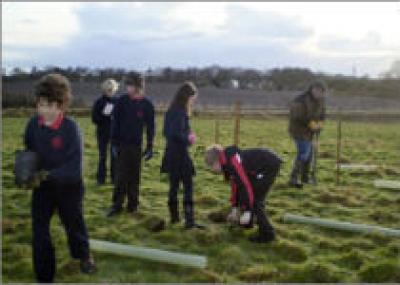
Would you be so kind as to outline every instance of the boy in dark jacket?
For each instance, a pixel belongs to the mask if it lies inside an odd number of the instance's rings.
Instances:
[[[128,212],[136,212],[139,202],[139,192],[141,165],[142,156],[146,161],[152,158],[153,152],[153,142],[155,130],[155,116],[154,107],[150,100],[144,97],[144,77],[138,73],[132,72],[126,78],[127,93],[120,96],[117,100],[113,111],[111,125],[111,141],[117,150],[116,175],[116,181],[113,196],[113,204],[107,215],[112,216],[120,212],[126,195],[128,200],[127,207]],[[142,154],[143,128],[146,127],[147,143],[144,153]]]
[[[24,137],[25,148],[38,154],[40,161],[40,173],[47,173],[38,187],[34,189],[32,197],[33,260],[35,274],[38,282],[52,282],[56,271],[56,264],[54,251],[49,230],[50,221],[53,214],[56,209],[67,233],[70,252],[73,258],[81,259],[81,271],[85,273],[91,273],[95,271],[95,266],[89,251],[88,235],[84,221],[82,210],[82,205],[84,190],[82,175],[82,141],[79,128],[73,120],[63,115],[71,96],[70,84],[64,76],[57,74],[49,74],[40,79],[35,90],[37,102],[38,115],[34,116],[27,125]]]
[[[106,163],[107,161],[107,150],[110,142],[111,120],[111,115],[114,107],[115,101],[113,97],[118,88],[118,83],[113,79],[107,79],[102,85],[103,95],[96,100],[92,108],[92,121],[96,126],[96,135],[98,147],[99,155],[98,168],[96,177],[98,185],[103,185],[105,182],[107,171]],[[111,177],[112,183],[114,180],[114,158],[110,150],[110,165]]]
[[[222,172],[227,180],[231,182],[231,204],[232,208],[231,212],[228,216],[228,221],[238,223],[243,226],[252,227],[253,214],[256,216],[259,229],[259,234],[249,238],[254,242],[268,242],[275,239],[275,233],[265,214],[265,202],[266,196],[279,173],[280,168],[282,161],[274,152],[264,148],[258,148],[241,150],[235,146],[224,148],[219,145],[215,145],[208,148],[205,153],[205,161],[207,166],[215,172]],[[242,210],[242,215],[240,216],[240,210]]]
[[[326,85],[318,80],[310,85],[307,91],[295,98],[290,105],[290,111],[289,132],[296,145],[297,151],[297,155],[294,161],[293,167],[288,185],[301,188],[304,183],[311,183],[316,184],[316,177],[309,177],[310,168],[313,151],[312,141],[314,136],[322,130],[326,111],[325,102]],[[298,179],[300,174],[301,179],[299,183]]]
[[[170,188],[168,201],[168,205],[171,217],[171,223],[176,223],[180,221],[178,206],[178,198],[177,196],[180,182],[183,182],[184,192],[184,197],[183,202],[185,218],[185,228],[190,229],[195,227],[200,228],[204,227],[195,223],[194,216],[193,193],[193,185],[192,178],[195,174],[195,168],[189,154],[188,148],[195,143],[196,139],[195,134],[191,130],[189,122],[190,109],[193,101],[197,95],[197,89],[194,84],[190,82],[185,82],[179,89],[174,99],[165,115],[163,132],[167,142],[161,168],[161,172],[169,174]]]

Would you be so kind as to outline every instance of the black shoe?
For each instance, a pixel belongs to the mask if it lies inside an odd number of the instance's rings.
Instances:
[[[129,213],[133,213],[137,212],[137,207],[127,207],[127,212]]]
[[[80,269],[82,273],[87,274],[92,274],[96,272],[97,270],[97,268],[94,262],[93,258],[90,257],[86,259],[81,259],[80,264]]]
[[[257,234],[250,237],[249,236],[249,241],[256,243],[267,243],[271,242],[275,240],[275,234],[273,233],[269,233],[267,234]]]
[[[289,187],[293,187],[296,188],[301,189],[303,188],[303,184],[298,182],[290,181],[289,183]]]
[[[201,229],[203,230],[207,228],[203,225],[198,224],[194,223],[189,223],[191,224],[185,223],[185,228],[186,230],[195,229]]]
[[[111,217],[116,215],[120,213],[121,211],[121,209],[115,208],[113,207],[107,212],[106,217]]]

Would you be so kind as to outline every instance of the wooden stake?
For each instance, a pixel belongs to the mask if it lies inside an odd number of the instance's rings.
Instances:
[[[236,101],[235,106],[235,118],[234,135],[234,144],[235,146],[239,146],[240,140],[240,119],[241,107],[241,103],[240,101]]]
[[[341,136],[342,138],[341,129],[341,119],[340,114],[337,123],[337,146],[336,165],[336,184],[339,185],[340,183],[340,172],[341,154]]]
[[[215,137],[214,142],[217,144],[219,144],[219,118],[216,118],[215,123]]]

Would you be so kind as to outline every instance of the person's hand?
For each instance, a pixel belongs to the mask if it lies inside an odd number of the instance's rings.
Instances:
[[[310,121],[308,125],[309,129],[310,129],[315,132],[320,131],[322,129],[323,125],[323,123],[322,122],[314,121]]]
[[[153,156],[153,151],[151,147],[147,147],[144,153],[143,152],[143,157],[145,161],[149,161]]]
[[[240,225],[248,225],[250,223],[252,214],[251,213],[250,211],[245,211],[240,217]]]
[[[240,213],[238,208],[237,207],[233,207],[231,210],[231,211],[227,217],[227,222],[234,224],[239,222],[239,215]]]
[[[197,138],[194,132],[191,132],[189,135],[188,139],[190,144],[192,145],[196,143],[197,139]]]
[[[43,170],[40,171],[35,173],[27,184],[26,187],[28,189],[35,189],[39,187],[42,181],[46,180],[48,175],[48,172]]]

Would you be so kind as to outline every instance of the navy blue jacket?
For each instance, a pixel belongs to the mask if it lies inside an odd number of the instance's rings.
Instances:
[[[273,151],[266,148],[255,148],[242,150],[235,146],[229,146],[220,153],[220,162],[225,178],[231,182],[231,202],[232,206],[238,206],[238,196],[241,197],[241,203],[243,203],[244,208],[253,209],[255,192],[261,192],[268,191],[268,189],[256,187],[258,186],[254,181],[268,175],[268,173],[276,173],[279,169],[282,162],[281,158],[275,153]]]
[[[192,160],[191,160],[188,149],[190,145],[189,139],[189,135],[191,131],[188,114],[182,110],[174,108],[176,109],[171,109],[166,112],[164,120],[164,125],[163,134],[166,139],[166,148],[165,150],[161,168],[161,172],[179,176],[180,177],[190,175],[194,175],[195,171]]]
[[[111,138],[113,143],[120,146],[127,145],[133,145],[142,146],[143,136],[143,129],[146,125],[147,146],[152,148],[155,130],[155,113],[153,104],[148,99],[143,97],[132,99],[126,94],[122,94],[117,100],[112,114],[111,131]]]
[[[25,131],[24,140],[26,149],[38,153],[40,160],[40,169],[49,172],[47,180],[62,183],[73,183],[82,180],[82,141],[79,126],[71,119],[62,115],[50,126],[44,125],[42,118],[38,116],[34,116],[28,123]]]
[[[110,97],[105,95],[103,95],[97,99],[94,104],[92,108],[92,114],[91,112],[92,121],[96,126],[96,130],[99,135],[103,134],[107,136],[111,135],[110,134],[111,124],[111,113],[108,115],[104,113],[104,109],[108,103],[109,104],[115,105],[115,103],[116,99],[114,97]]]

